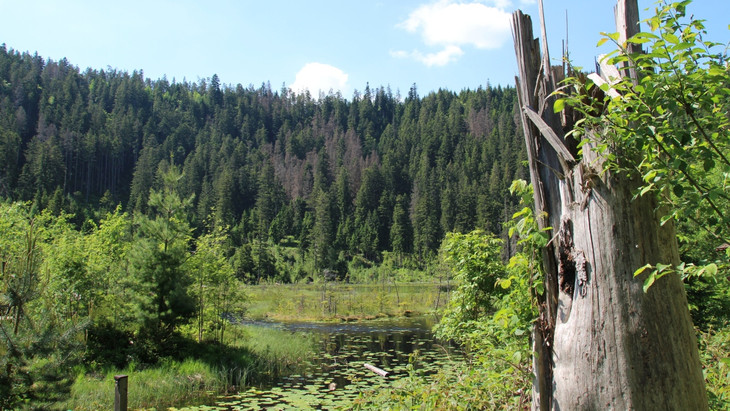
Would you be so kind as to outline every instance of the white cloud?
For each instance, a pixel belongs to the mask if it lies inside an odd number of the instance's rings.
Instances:
[[[390,54],[392,57],[399,58],[406,58],[411,56],[411,53],[406,52],[408,51],[399,50],[397,51],[391,51]]]
[[[424,54],[419,51],[408,53],[411,57],[428,65],[443,65],[456,60],[463,54],[462,46],[472,46],[479,49],[493,49],[500,48],[510,37],[510,13],[504,9],[511,6],[511,0],[494,0],[488,1],[488,5],[482,2],[476,2],[464,3],[453,0],[440,0],[436,2],[420,6],[410,14],[408,18],[396,26],[409,32],[420,34],[424,43],[428,46],[443,48],[439,52]]]
[[[392,57],[401,58],[412,58],[430,67],[433,66],[443,66],[453,61],[456,61],[465,52],[458,46],[452,45],[448,45],[440,51],[433,53],[427,53],[425,54],[418,50],[415,50],[411,52],[401,51],[394,51],[390,53]]]
[[[326,94],[331,90],[335,92],[340,91],[344,93],[347,86],[348,74],[333,66],[315,62],[304,64],[296,75],[294,83],[290,87],[294,92],[299,93],[309,90],[313,97],[318,97],[320,91]]]

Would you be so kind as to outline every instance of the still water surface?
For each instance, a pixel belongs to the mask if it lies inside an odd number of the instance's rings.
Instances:
[[[304,364],[299,373],[283,377],[272,386],[252,388],[237,395],[221,398],[213,409],[227,410],[261,409],[317,409],[348,408],[347,404],[370,390],[388,386],[394,381],[407,376],[411,372],[423,375],[434,373],[446,362],[460,355],[447,345],[435,340],[431,331],[435,320],[423,317],[381,320],[353,323],[248,323],[263,327],[281,327],[294,333],[311,333],[317,338],[320,349],[317,358],[308,364]],[[364,367],[365,362],[389,372],[388,377],[381,377]]]

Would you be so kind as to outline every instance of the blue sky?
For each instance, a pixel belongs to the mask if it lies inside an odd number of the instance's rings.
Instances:
[[[295,90],[307,87],[316,96],[320,90],[339,89],[348,100],[355,90],[363,90],[368,82],[371,87],[387,86],[404,96],[415,82],[421,95],[440,88],[457,91],[487,85],[513,85],[516,68],[508,16],[518,7],[538,21],[536,0],[239,0],[150,0],[102,1],[0,0],[0,43],[19,51],[28,51],[56,61],[64,57],[82,70],[114,68],[125,71],[143,70],[146,77],[156,80],[164,75],[171,81],[196,81],[217,74],[223,84],[260,85],[268,81],[277,91],[284,85]],[[552,59],[560,59],[561,40],[565,38],[567,9],[569,46],[576,65],[592,68],[600,31],[613,31],[613,0],[544,0]],[[730,39],[730,0],[695,0],[689,9],[696,17],[706,19],[711,40],[727,43]],[[654,6],[654,1],[639,0],[643,19],[650,15],[644,9]]]

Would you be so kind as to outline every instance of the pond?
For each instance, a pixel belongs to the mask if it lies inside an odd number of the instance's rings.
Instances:
[[[272,386],[251,388],[232,396],[222,397],[216,405],[206,409],[229,410],[270,409],[319,409],[344,408],[364,392],[389,384],[413,372],[421,375],[435,373],[444,363],[459,355],[453,348],[434,339],[431,329],[434,323],[433,319],[421,317],[350,323],[280,323],[258,322],[248,323],[263,327],[281,327],[293,333],[313,333],[321,349],[316,359],[302,366],[298,373],[283,377]],[[367,368],[364,364],[369,364],[388,372],[384,378]]]

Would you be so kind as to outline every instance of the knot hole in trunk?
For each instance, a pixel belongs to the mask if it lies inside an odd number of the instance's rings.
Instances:
[[[568,218],[564,218],[561,222],[561,226],[558,235],[558,277],[560,290],[572,301],[575,296],[576,290],[581,297],[585,297],[588,291],[587,282],[588,282],[587,261],[584,252],[575,248],[573,238],[573,225],[572,220]]]
[[[576,265],[573,256],[573,250],[574,246],[573,239],[573,225],[572,220],[568,218],[564,218],[561,222],[561,226],[558,235],[559,242],[558,245],[558,277],[560,290],[572,299],[575,285],[576,273]]]

